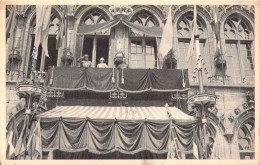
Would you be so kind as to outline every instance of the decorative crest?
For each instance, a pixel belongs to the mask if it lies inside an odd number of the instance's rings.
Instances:
[[[129,15],[133,10],[130,6],[126,5],[113,5],[115,6],[111,6],[109,9],[109,10],[112,14],[113,16],[118,15]]]

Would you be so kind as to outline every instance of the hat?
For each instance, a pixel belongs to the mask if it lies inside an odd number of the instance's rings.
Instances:
[[[100,61],[104,61],[106,60],[102,57],[101,56]]]
[[[82,57],[90,57],[88,56],[90,55],[86,54]]]

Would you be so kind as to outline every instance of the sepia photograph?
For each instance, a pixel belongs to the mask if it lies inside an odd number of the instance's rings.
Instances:
[[[5,14],[5,53],[5,74],[1,78],[5,85],[5,106],[4,126],[5,130],[1,130],[5,137],[5,142],[2,143],[6,160],[104,160],[115,159],[190,160],[232,160],[257,159],[256,151],[259,147],[255,137],[256,124],[255,95],[256,57],[255,48],[256,44],[255,31],[255,5],[243,5],[179,4],[151,5],[127,4],[81,5],[75,4],[49,5],[41,4],[31,5],[8,4],[4,6]]]

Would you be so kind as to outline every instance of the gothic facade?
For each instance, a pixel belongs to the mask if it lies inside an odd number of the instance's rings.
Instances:
[[[255,150],[254,148],[255,142],[254,127],[255,129],[255,118],[254,99],[255,79],[254,26],[254,6],[225,5],[221,5],[217,8],[220,21],[221,50],[225,60],[225,64],[219,66],[215,59],[216,41],[212,24],[215,20],[211,6],[205,5],[199,5],[197,23],[199,30],[200,51],[204,61],[203,81],[205,91],[216,94],[217,98],[216,106],[209,109],[208,117],[211,124],[208,130],[210,137],[215,138],[217,133],[221,133],[229,145],[238,145],[239,149],[239,154],[241,159],[253,159]],[[157,55],[160,38],[144,34],[142,32],[120,25],[102,30],[97,32],[85,34],[80,28],[86,25],[95,25],[105,23],[117,19],[115,13],[120,12],[108,5],[68,5],[68,22],[67,39],[63,42],[61,47],[57,48],[56,36],[65,10],[64,6],[60,5],[52,5],[51,20],[48,43],[48,49],[50,58],[46,58],[40,48],[35,68],[38,71],[44,76],[44,74],[50,66],[65,66],[63,58],[65,51],[69,52],[72,57],[71,66],[77,66],[76,60],[84,54],[89,54],[94,68],[102,56],[110,68],[115,64],[113,60],[117,52],[123,52],[129,66],[129,68],[157,68]],[[7,80],[7,113],[10,109],[14,109],[20,101],[15,94],[15,83],[25,78],[29,79],[31,74],[33,45],[35,38],[36,15],[35,6],[31,5],[25,5],[17,8],[17,25],[12,34],[8,36],[6,50],[7,72],[6,76]],[[197,76],[193,73],[196,65],[196,58],[193,54],[192,61],[186,62],[186,56],[192,35],[193,13],[193,5],[172,5],[173,31],[173,57],[176,61],[175,68],[180,69],[188,68],[191,89],[189,95],[197,93],[199,85]],[[167,17],[169,6],[137,5],[131,5],[131,10],[122,12],[129,12],[122,19],[138,25],[150,27],[163,27]],[[16,53],[21,59],[16,61],[9,60],[12,53]],[[6,18],[10,14],[11,6],[6,6]],[[188,107],[189,113],[192,114],[192,107]],[[66,51],[64,45],[68,45]]]

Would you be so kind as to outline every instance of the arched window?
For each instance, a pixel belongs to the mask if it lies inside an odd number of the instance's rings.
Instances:
[[[238,142],[240,154],[240,158],[243,159],[254,159],[254,153],[255,135],[255,123],[254,125],[255,121],[253,118],[249,118],[251,119],[246,120],[241,126],[238,130]]]
[[[193,22],[194,16],[193,12],[188,12],[183,15],[180,18],[177,23],[177,30],[178,48],[179,52],[176,58],[177,58],[177,67],[180,69],[187,68],[189,73],[189,81],[192,82],[196,81],[197,83],[198,79],[194,79],[192,78],[194,69],[195,69],[196,63],[196,59],[195,48],[193,51],[192,57],[187,64],[186,58],[188,51],[193,31]],[[198,14],[197,19],[197,25],[199,37],[200,47],[200,52],[202,56],[204,61],[207,65],[208,66],[210,66],[209,47],[207,43],[207,27],[205,22]],[[207,79],[206,74],[203,74],[203,82],[207,81]]]
[[[141,32],[133,29],[131,29],[130,32],[130,46],[129,67],[132,68],[152,68],[156,67],[156,59],[157,55],[156,38],[155,38],[151,36],[147,36]],[[142,26],[146,26],[150,27],[159,26],[159,24],[156,18],[150,13],[144,10],[140,11],[133,16],[130,21],[131,22],[138,25]]]
[[[253,33],[247,22],[239,15],[235,14],[234,14],[227,18],[227,19],[224,24],[224,29],[225,45],[226,53],[227,69],[226,74],[231,77],[231,82],[237,84],[239,84],[246,81],[248,83],[254,83],[254,59],[252,51]]]
[[[105,63],[109,64],[108,63],[109,51],[109,41],[110,29],[105,29],[100,31],[99,31],[92,34],[88,34],[83,36],[78,35],[77,38],[78,36],[77,42],[83,42],[83,45],[81,49],[81,47],[75,48],[80,51],[76,54],[77,58],[85,54],[88,54],[92,63],[92,67],[96,67],[101,57],[105,58]],[[79,24],[80,26],[85,25],[94,25],[104,23],[109,21],[110,20],[107,14],[102,10],[98,8],[94,8],[89,10],[83,15]],[[77,44],[78,47],[82,44]]]
[[[58,50],[56,47],[57,39],[56,41],[56,36],[58,32],[60,24],[60,18],[57,12],[53,10],[52,9],[51,20],[51,21],[49,25],[48,47],[48,51],[50,58],[47,57],[43,54],[41,45],[39,46],[38,51],[38,55],[36,65],[36,70],[39,71],[47,71],[48,67],[51,66],[57,66]],[[32,58],[31,56],[33,51],[35,39],[35,34],[36,34],[35,30],[36,26],[36,18],[34,18],[31,23],[29,32],[31,36],[29,42],[31,44],[31,48],[29,56],[30,56],[27,69],[27,77],[31,76],[30,75],[32,63]]]
[[[87,15],[83,22],[87,25],[91,25],[96,24],[107,22],[107,18],[105,17],[103,13],[96,9],[97,10],[94,10]]]

